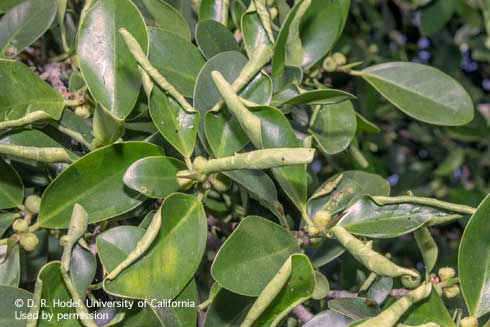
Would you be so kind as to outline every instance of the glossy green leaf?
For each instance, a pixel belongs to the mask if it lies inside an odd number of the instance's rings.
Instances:
[[[305,253],[307,254],[315,268],[318,268],[327,264],[331,262],[337,258],[345,252],[345,248],[340,245],[337,241],[332,239],[327,238],[322,240],[317,244],[311,244],[305,248]]]
[[[481,317],[490,311],[490,240],[488,237],[490,230],[490,226],[487,219],[490,215],[490,196],[487,196],[481,203],[476,212],[472,216],[464,231],[459,248],[458,259],[458,268],[461,288],[466,304],[471,315],[477,317]]]
[[[64,100],[60,94],[43,81],[26,66],[20,62],[8,60],[0,60],[0,79],[2,82],[0,85],[0,94],[2,94],[0,101],[0,128],[20,125],[22,118],[26,119],[42,112],[43,118],[48,118],[59,119],[64,108]]]
[[[329,309],[346,316],[354,320],[358,320],[370,318],[375,316],[380,313],[380,309],[376,304],[370,303],[365,298],[357,297],[349,297],[345,298],[339,298],[328,301],[328,305]]]
[[[207,225],[205,213],[201,203],[194,196],[178,193],[174,193],[165,200],[161,208],[162,224],[157,236],[145,254],[136,262],[124,270],[113,280],[104,280],[104,289],[109,293],[114,295],[141,299],[168,298],[173,298],[181,292],[190,280],[198,267],[205,249],[207,234]],[[160,267],[154,270],[153,267]]]
[[[355,135],[357,127],[357,118],[352,103],[349,101],[345,101],[340,103],[329,105],[322,105],[311,128],[312,135],[318,143],[321,150],[328,155],[336,154],[346,149],[352,141]]]
[[[349,205],[364,195],[373,195],[388,196],[390,193],[390,185],[385,179],[378,175],[360,171],[344,171],[339,182],[331,192],[326,193],[323,191],[341,175],[336,175],[324,182],[314,193],[308,202],[308,214],[312,217],[320,210],[326,210],[332,213],[336,213],[344,209]],[[331,201],[334,198],[338,200]]]
[[[191,41],[191,32],[185,19],[179,11],[163,0],[133,0],[138,7],[143,16],[148,27],[158,27],[173,33],[187,40]]]
[[[276,188],[272,179],[265,173],[259,170],[239,170],[226,172],[224,174],[242,186],[256,199],[264,206],[268,208],[277,215],[284,215],[282,211],[282,206],[278,201]]]
[[[70,264],[70,268],[69,273],[75,287],[78,292],[83,298],[88,288],[92,282],[95,276],[97,265],[96,260],[94,256],[89,250],[84,248],[77,244],[73,249]]]
[[[433,218],[446,216],[446,213],[432,207],[416,205],[408,203],[404,203],[381,206],[377,204],[369,197],[365,196],[352,205],[346,212],[339,221],[338,225],[343,227],[351,233],[374,238],[391,238],[400,236],[411,232],[419,228]]]
[[[221,247],[212,265],[211,272],[213,277],[219,285],[233,292],[248,296],[258,296],[291,254],[299,251],[298,243],[286,229],[272,222],[258,216],[251,216],[242,220],[239,225]]]
[[[102,264],[107,271],[112,271],[119,263],[123,261],[136,246],[138,242],[144,234],[145,230],[134,226],[117,226],[106,231],[97,236],[96,242],[98,254]]]
[[[300,1],[297,1],[294,6],[289,12],[287,17],[281,28],[276,40],[274,55],[272,61],[272,77],[275,79],[284,74],[286,70],[285,66],[301,66],[304,60],[304,52],[299,34],[300,23],[303,16],[311,4],[311,0],[304,0]]]
[[[21,205],[23,200],[24,194],[24,187],[21,179],[17,172],[7,163],[0,157],[0,209],[12,208]]]
[[[115,116],[119,118],[124,118],[128,116],[137,100],[141,84],[141,80],[136,61],[131,54],[119,32],[119,28],[125,28],[133,35],[144,50],[148,50],[148,35],[144,20],[136,6],[129,0],[102,0],[94,3],[90,9],[83,23],[79,28],[78,39],[78,53],[80,60],[80,69],[90,91],[96,101]]]
[[[437,291],[433,288],[429,297],[413,305],[399,321],[408,325],[418,325],[431,322],[435,323],[442,327],[455,327],[456,325],[453,321],[443,301]]]
[[[451,18],[455,12],[457,3],[453,0],[433,0],[430,4],[422,9],[420,15],[420,29],[423,35],[429,36],[441,30],[448,22]]]
[[[234,327],[239,326],[245,317],[248,311],[255,301],[254,297],[245,296],[230,292],[227,289],[221,288],[214,298],[210,306],[207,310],[204,327]]]
[[[227,118],[225,113],[221,112],[216,114],[211,112],[207,112],[204,121],[204,129],[208,143],[213,153],[217,157],[223,157],[232,155],[245,147],[250,142],[247,136],[240,126],[239,122],[237,121],[235,117]]]
[[[287,282],[279,293],[270,304],[253,325],[257,327],[273,327],[278,326],[282,319],[297,305],[303,302],[312,296],[315,286],[315,273],[308,258],[302,254],[293,254],[291,257],[291,274]]]
[[[323,327],[327,326],[332,327],[347,327],[349,323],[353,321],[352,319],[347,317],[332,310],[327,310],[322,312],[321,312],[314,316],[315,317],[302,326],[305,327]]]
[[[260,44],[271,44],[271,43],[263,26],[259,16],[256,11],[248,11],[242,15],[241,20],[241,30],[243,34],[243,42],[246,51],[249,56],[253,53],[253,50]]]
[[[344,22],[344,17],[342,5],[338,0],[312,0],[310,6],[302,18],[300,26],[300,35],[301,41],[304,51],[304,57],[302,65],[306,67],[311,67],[324,57],[331,49],[338,38],[341,34]]]
[[[71,210],[74,204],[78,203],[84,207],[89,216],[89,223],[105,220],[126,212],[138,206],[144,199],[142,195],[126,187],[123,182],[123,176],[127,169],[137,160],[146,157],[163,155],[162,150],[157,146],[144,142],[126,142],[105,147],[92,152],[82,158],[63,171],[49,186],[44,192],[42,199],[38,221],[42,227],[57,228],[68,228]]]
[[[204,63],[204,61],[198,48],[189,41],[180,37],[173,33],[158,28],[150,27],[148,29],[150,44],[148,57],[153,66],[183,95],[190,98],[192,97],[195,83],[198,75]]]
[[[150,111],[151,117],[156,127],[168,142],[185,157],[190,157],[193,153],[197,135],[200,116],[200,112],[192,113],[187,113],[173,98],[169,98],[163,91],[158,88],[154,88],[150,100]]]
[[[30,45],[45,33],[51,25],[56,15],[57,9],[57,0],[47,0],[43,1],[31,0],[26,0],[21,3],[11,8],[0,20],[0,57],[13,57],[24,49]]]
[[[404,62],[392,62],[373,66],[363,70],[360,75],[389,101],[409,116],[427,123],[450,126],[463,125],[471,121],[474,114],[472,99],[461,85],[454,79],[442,72],[432,67],[414,63]]]
[[[196,27],[196,42],[204,56],[209,59],[220,53],[228,51],[240,51],[239,47],[231,31],[221,24],[213,20],[206,20],[204,21],[200,21]]]
[[[43,282],[41,296],[46,302],[47,306],[40,306],[39,315],[45,314],[52,314],[54,318],[51,322],[47,319],[39,319],[37,325],[37,326],[42,327],[52,326],[53,322],[60,326],[83,326],[77,319],[59,319],[58,314],[76,314],[75,307],[71,306],[55,306],[53,301],[58,301],[61,303],[67,303],[72,299],[66,287],[60,271],[61,265],[60,261],[52,261],[43,266],[43,267],[39,273],[38,278]]]
[[[279,103],[273,104],[274,105],[285,105],[283,104],[296,105],[300,104],[309,105],[328,105],[339,104],[344,101],[349,100],[355,99],[355,96],[347,92],[341,90],[331,89],[320,89],[316,90],[308,91],[299,94]]]
[[[255,114],[260,120],[261,126],[261,142],[262,148],[299,147],[301,146],[289,122],[282,112],[272,107],[257,107],[253,109]],[[271,169],[277,181],[283,190],[295,205],[301,210],[305,210],[306,206],[306,171],[304,165],[295,165]]]
[[[219,22],[226,26],[228,18],[229,0],[202,0],[199,9],[199,21],[208,20],[214,20]]]
[[[15,301],[19,299],[26,303],[32,298],[32,294],[24,289],[8,286],[0,286],[0,294],[3,294],[0,298],[0,320],[4,326],[15,327],[25,327],[26,321],[18,319],[15,314],[16,312],[20,314],[29,314],[29,309],[26,305],[19,308],[15,305]]]
[[[17,246],[5,261],[4,257],[7,253],[7,245],[2,245],[0,248],[0,285],[4,286],[8,286],[17,287],[20,281],[20,268],[19,247]]]
[[[132,164],[126,172],[123,178],[125,184],[129,187],[151,198],[164,198],[174,192],[176,192],[182,189],[177,180],[176,176],[177,172],[187,169],[185,163],[179,160],[170,157],[161,156],[157,157],[150,157],[141,159]]]

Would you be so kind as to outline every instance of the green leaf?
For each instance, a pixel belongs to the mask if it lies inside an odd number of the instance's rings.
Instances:
[[[302,326],[305,327],[323,327],[327,326],[332,327],[347,327],[353,320],[347,317],[332,310],[327,310],[317,314],[314,318]]]
[[[0,128],[2,128],[30,123],[30,121],[25,122],[20,119],[28,119],[40,114],[44,118],[48,118],[59,119],[64,108],[64,101],[62,96],[45,82],[43,81],[26,66],[20,62],[8,60],[0,60],[0,79],[2,82],[0,85],[0,93],[2,96],[0,99]]]
[[[454,79],[442,72],[432,67],[414,63],[404,62],[391,62],[370,67],[361,71],[360,75],[389,101],[409,116],[430,124],[450,126],[463,125],[473,120],[474,113],[472,100],[463,87]]]
[[[390,185],[385,179],[378,175],[360,171],[345,171],[340,175],[338,174],[333,176],[323,183],[314,193],[308,202],[308,213],[312,218],[319,210],[326,210],[332,213],[337,213],[344,209],[350,204],[356,201],[364,195],[373,195],[388,196],[390,192]],[[325,194],[324,190],[340,176],[343,176],[331,192]]]
[[[282,206],[278,201],[276,188],[272,179],[265,173],[259,170],[239,170],[226,172],[223,174],[227,176],[242,186],[256,199],[264,206],[280,217],[284,216],[282,210]]]
[[[185,157],[190,157],[193,153],[197,135],[200,116],[200,112],[192,113],[187,113],[173,98],[169,98],[163,91],[155,87],[152,92],[150,100],[150,115],[156,127],[168,142]]]
[[[331,89],[319,89],[317,90],[308,91],[299,94],[281,102],[277,103],[273,103],[273,105],[279,105],[279,106],[287,104],[292,105],[304,104],[305,105],[328,105],[339,104],[347,100],[355,99],[355,96],[347,92],[341,90]]]
[[[271,107],[255,107],[253,111],[256,116],[260,119],[262,148],[299,147],[301,146],[287,118],[278,109]],[[300,210],[305,210],[306,206],[306,172],[305,165],[295,165],[271,169],[278,183],[286,194]]]
[[[200,5],[199,12],[199,21],[208,20],[214,20],[221,23],[226,26],[228,18],[228,12],[229,0],[202,0]]]
[[[438,255],[438,249],[437,245],[432,236],[428,227],[424,226],[418,229],[414,233],[414,237],[423,257],[426,273],[430,273],[434,267],[437,261]]]
[[[477,318],[484,315],[490,311],[490,240],[488,237],[490,230],[490,226],[488,223],[488,217],[490,217],[490,195],[488,195],[481,203],[478,207],[477,211],[473,214],[465,228],[460,244],[458,256],[458,268],[461,288],[466,304],[471,315]]]
[[[14,7],[22,2],[26,1],[24,0],[3,0],[0,4],[0,13],[3,13]]]
[[[2,237],[13,222],[15,219],[19,217],[20,216],[16,213],[6,212],[0,212],[0,237]]]
[[[20,267],[19,248],[20,247],[16,246],[13,251],[5,261],[4,255],[7,255],[7,245],[2,245],[0,248],[0,285],[4,286],[8,286],[17,287],[20,281]]]
[[[340,103],[329,105],[322,105],[317,114],[315,121],[311,127],[311,131],[321,150],[328,155],[339,153],[346,149],[352,141],[355,135],[357,127],[357,121],[355,112],[352,103],[349,101],[345,101]]]
[[[206,216],[201,203],[194,196],[178,193],[174,193],[165,200],[161,208],[162,224],[157,236],[147,251],[140,259],[124,270],[113,280],[104,280],[104,288],[108,293],[118,296],[128,297],[151,300],[156,298],[171,299],[178,295],[191,279],[198,267],[206,246],[207,230]]]
[[[144,50],[148,50],[148,35],[144,20],[136,6],[129,0],[102,0],[94,3],[90,9],[83,23],[79,28],[78,39],[78,53],[80,60],[80,68],[91,94],[99,104],[118,118],[122,119],[128,116],[137,100],[141,84],[141,79],[136,61],[131,54],[119,32],[119,28],[125,28],[133,35]]]
[[[177,172],[187,169],[186,165],[181,161],[170,157],[160,156],[158,157],[149,157],[138,160],[129,167],[123,178],[125,184],[129,187],[151,198],[164,198],[174,192],[176,192],[183,189],[177,180],[176,176]]]
[[[248,296],[258,296],[291,254],[299,251],[298,243],[286,229],[272,222],[258,216],[251,216],[242,220],[238,226],[221,247],[212,265],[211,274],[219,285],[233,292]]]
[[[286,284],[270,304],[253,325],[257,327],[273,327],[278,326],[282,319],[297,305],[303,302],[312,296],[316,284],[315,273],[308,258],[302,254],[293,254],[291,257],[291,266],[292,264],[291,274]]]
[[[420,28],[423,35],[429,36],[441,30],[446,25],[453,15],[456,9],[456,1],[452,0],[433,0],[430,4],[422,9],[420,13]]]
[[[0,57],[13,57],[24,49],[30,45],[45,33],[51,25],[56,15],[57,9],[57,0],[51,0],[39,1],[37,0],[26,0],[10,9],[0,20]]]
[[[102,233],[97,236],[96,241],[98,254],[102,264],[107,271],[112,271],[118,264],[122,262],[135,247],[144,234],[145,230],[134,226],[117,226]]]
[[[365,196],[352,205],[337,223],[351,233],[374,238],[394,238],[411,232],[419,228],[433,218],[447,215],[448,214],[432,207],[416,205],[405,203],[379,206],[369,196]]]
[[[39,319],[37,325],[40,327],[47,327],[51,326],[54,321],[60,326],[82,326],[78,320],[74,319],[59,319],[56,315],[72,314],[76,314],[75,307],[71,306],[57,306],[53,305],[57,300],[61,303],[67,303],[72,299],[66,287],[60,271],[61,265],[61,261],[51,261],[42,267],[41,271],[39,273],[38,277],[42,282],[42,297],[46,302],[47,306],[40,306],[39,315],[46,314],[52,314],[55,316],[51,322],[47,319]]]
[[[97,262],[94,256],[89,250],[84,248],[77,244],[73,248],[70,266],[69,274],[77,291],[83,298],[88,288],[92,282],[95,276],[97,266]]]
[[[189,41],[191,40],[191,32],[185,19],[179,11],[163,0],[133,0],[140,10],[148,27],[158,27],[173,33]]]
[[[21,179],[17,172],[8,164],[0,157],[0,209],[3,209],[17,207],[22,204],[23,199],[24,195],[24,187]]]
[[[304,60],[304,50],[303,50],[299,33],[300,22],[303,16],[311,4],[311,0],[302,0],[296,2],[294,6],[289,13],[281,28],[276,40],[275,49],[272,61],[272,75],[274,80],[284,74],[286,70],[285,66],[301,66]]]
[[[380,313],[379,307],[374,303],[367,301],[367,299],[358,297],[353,297],[351,298],[339,298],[332,300],[328,301],[328,305],[329,309],[346,316],[354,320],[358,320],[365,319],[376,316]]]
[[[23,289],[18,288],[9,286],[0,286],[0,294],[3,294],[0,298],[0,320],[4,326],[15,327],[25,327],[26,323],[26,320],[16,318],[16,312],[19,314],[29,314],[29,309],[27,305],[24,305],[18,308],[15,304],[15,301],[21,299],[23,303],[27,303],[32,297],[31,293]]]
[[[232,155],[245,147],[250,142],[247,136],[240,126],[240,124],[235,117],[227,118],[225,113],[221,112],[216,114],[212,112],[207,112],[204,121],[204,128],[208,144],[210,146],[213,153],[216,157],[223,157]]]
[[[202,67],[205,63],[198,48],[189,41],[180,37],[173,33],[158,28],[150,27],[148,29],[150,44],[148,57],[152,65],[184,96],[191,98],[193,95],[194,86],[198,75]]]
[[[435,323],[442,327],[455,327],[456,325],[453,321],[443,301],[435,289],[433,287],[430,296],[423,300],[412,305],[400,320],[403,323],[409,325],[419,325],[431,322]]]
[[[256,11],[248,11],[241,16],[241,29],[243,36],[243,43],[246,51],[249,57],[253,53],[254,49],[260,44],[268,44],[272,45],[263,26],[259,16]]]
[[[312,66],[322,59],[332,48],[335,42],[342,32],[344,22],[343,5],[337,0],[312,0],[310,6],[301,19],[300,30],[300,36],[304,52],[304,59],[302,65],[308,68]]]
[[[157,146],[144,142],[127,142],[112,145],[93,151],[74,163],[62,172],[48,187],[43,193],[38,221],[41,226],[49,228],[67,228],[69,224],[70,213],[75,203],[82,205],[89,215],[89,223],[102,221],[124,213],[138,206],[145,199],[142,195],[124,186],[123,176],[127,169],[137,160],[146,157],[163,155],[162,150]]]
[[[221,288],[214,298],[210,306],[207,310],[204,327],[234,327],[239,326],[245,317],[248,311],[255,301],[255,298],[241,295],[233,293],[223,288]]]
[[[345,252],[345,248],[339,244],[336,240],[327,238],[322,240],[317,244],[311,244],[305,248],[305,252],[310,259],[314,267],[317,268],[323,266],[339,257],[339,256]]]
[[[228,51],[240,51],[239,47],[231,31],[223,25],[213,20],[205,20],[198,23],[196,27],[196,42],[203,55],[208,59],[210,59],[220,53]]]

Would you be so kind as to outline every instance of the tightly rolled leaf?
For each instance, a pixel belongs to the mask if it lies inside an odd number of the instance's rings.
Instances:
[[[310,163],[313,159],[315,151],[314,149],[299,148],[278,148],[274,149],[268,149],[253,151],[246,153],[240,153],[233,156],[207,160],[203,157],[199,157],[194,161],[193,165],[196,170],[201,173],[208,174],[226,171],[245,169],[253,169],[260,170],[274,168],[288,165],[303,164]]]

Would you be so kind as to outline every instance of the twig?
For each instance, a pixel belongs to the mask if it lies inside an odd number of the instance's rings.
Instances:
[[[307,309],[301,304],[299,304],[292,310],[293,314],[297,317],[301,324],[304,324],[313,319],[314,315]]]

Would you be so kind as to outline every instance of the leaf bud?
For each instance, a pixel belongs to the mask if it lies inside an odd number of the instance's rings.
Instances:
[[[341,66],[346,64],[347,62],[346,56],[339,52],[337,52],[332,55],[332,57],[333,59],[337,65],[337,66]]]
[[[464,317],[460,322],[460,327],[478,327],[478,322],[476,318],[472,317]]]
[[[453,298],[459,295],[460,293],[460,289],[459,285],[454,285],[447,287],[443,289],[444,295],[448,298]]]
[[[320,210],[322,211],[318,211],[314,216],[313,221],[316,226],[323,228],[325,228],[331,220],[331,216],[329,212],[324,210]]]
[[[35,214],[39,213],[41,201],[41,198],[37,195],[30,195],[25,199],[24,204],[24,205],[27,210],[28,211],[33,214]]]
[[[27,221],[23,219],[16,219],[12,225],[13,230],[18,233],[23,233],[28,231],[29,227],[29,225]]]
[[[26,233],[22,235],[19,242],[22,247],[24,250],[29,251],[33,251],[37,246],[39,242],[39,240],[37,236],[35,234],[31,233]]]
[[[79,117],[83,119],[86,119],[90,117],[91,113],[89,108],[86,105],[76,106],[74,113]]]
[[[333,58],[329,56],[329,57],[326,58],[323,63],[323,68],[324,68],[326,72],[335,72],[337,68],[337,64]]]
[[[456,273],[454,269],[450,267],[444,267],[439,269],[438,274],[440,278],[441,281],[446,281],[454,277],[455,277]]]

